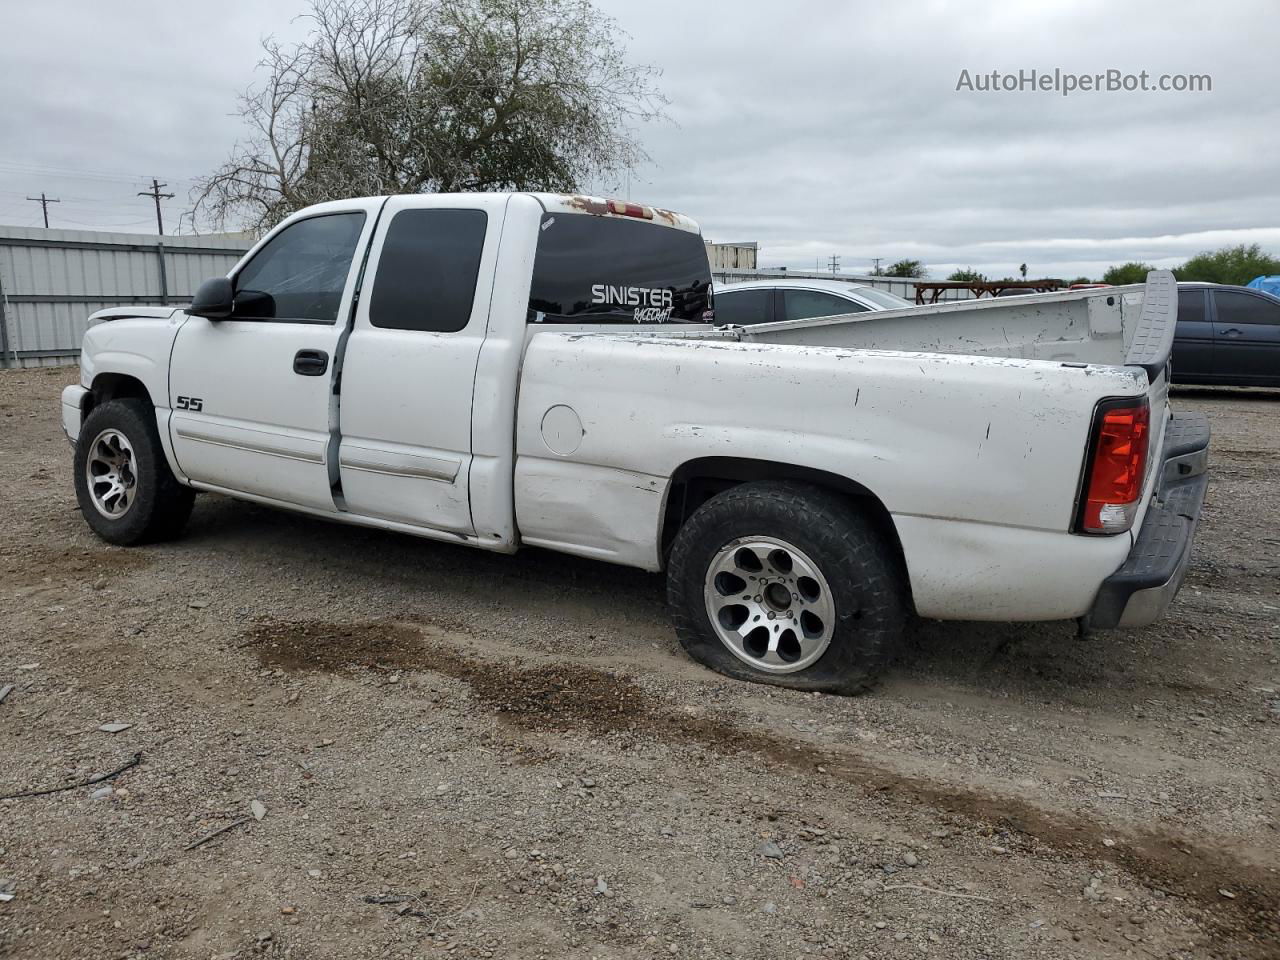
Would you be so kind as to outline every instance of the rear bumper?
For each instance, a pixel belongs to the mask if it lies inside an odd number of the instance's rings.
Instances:
[[[64,433],[74,448],[78,438],[82,420],[83,401],[90,391],[79,385],[71,385],[64,388],[61,395],[61,417]]]
[[[1208,480],[1207,469],[1209,434],[1207,418],[1200,414],[1176,414],[1166,429],[1163,453],[1163,470],[1153,503],[1149,507],[1126,561],[1102,583],[1090,612],[1083,618],[1085,628],[1143,627],[1159,619],[1178,592],[1185,575]]]

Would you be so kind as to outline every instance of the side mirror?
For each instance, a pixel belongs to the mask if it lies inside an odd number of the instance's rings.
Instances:
[[[205,281],[201,284],[186,312],[190,315],[204,317],[210,319],[224,319],[231,316],[234,304],[234,287],[232,281],[225,277],[216,277]]]

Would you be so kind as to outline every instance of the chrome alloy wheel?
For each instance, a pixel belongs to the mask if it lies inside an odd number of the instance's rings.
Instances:
[[[712,559],[705,576],[704,594],[709,620],[718,637],[733,654],[752,667],[770,673],[783,674],[802,670],[816,661],[826,651],[836,627],[834,599],[829,584],[817,565],[804,553],[786,541],[765,537],[739,538],[723,546]]]
[[[109,428],[99,433],[91,443],[85,463],[87,487],[94,506],[103,516],[113,520],[122,518],[133,505],[137,484],[135,454],[127,437],[117,429]]]

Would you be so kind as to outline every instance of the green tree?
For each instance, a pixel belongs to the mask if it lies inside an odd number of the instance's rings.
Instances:
[[[1190,259],[1181,267],[1174,270],[1175,275],[1179,281],[1202,281],[1226,284],[1244,285],[1260,275],[1280,274],[1280,260],[1263,252],[1258,244],[1225,247],[1215,251],[1202,253]]]
[[[1120,265],[1111,267],[1103,274],[1101,282],[1114,285],[1125,285],[1145,282],[1147,273],[1155,268],[1150,265],[1139,262],[1132,261]]]
[[[947,277],[948,281],[956,282],[977,283],[983,283],[987,282],[987,278],[982,274],[970,268],[962,268],[955,271]]]
[[[312,0],[306,36],[296,45],[264,40],[263,83],[242,94],[239,111],[246,131],[223,166],[198,181],[192,193],[193,219],[221,228],[234,223],[261,231],[308,204],[352,196],[439,191],[533,190],[568,191],[631,170],[647,156],[634,130],[638,123],[664,116],[665,99],[654,85],[655,71],[627,62],[625,36],[587,0]]]
[[[892,264],[885,270],[883,275],[890,277],[924,279],[929,275],[921,260],[903,259]]]
[[[1078,284],[1088,284],[1094,282],[1089,278],[1084,276],[1080,276],[1068,282],[1069,285]]]

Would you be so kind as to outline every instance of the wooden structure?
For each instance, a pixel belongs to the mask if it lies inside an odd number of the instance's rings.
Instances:
[[[982,282],[948,281],[935,282],[923,281],[914,283],[916,304],[937,304],[946,290],[968,290],[974,299],[986,296],[997,297],[1002,295],[1007,291],[1017,291],[1025,294],[1052,292],[1063,288],[1065,284],[1061,279],[1044,279],[1028,281],[1004,281]]]

